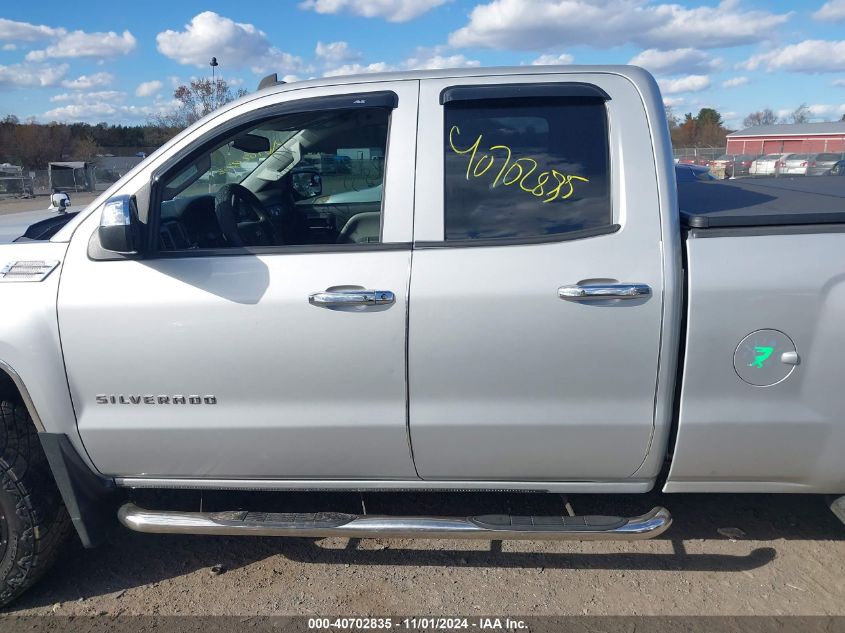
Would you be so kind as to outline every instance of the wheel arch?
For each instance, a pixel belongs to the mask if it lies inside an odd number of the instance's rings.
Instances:
[[[41,433],[45,432],[45,428],[29,393],[23,381],[20,376],[11,365],[0,359],[0,400],[10,399],[11,400],[19,401],[26,407],[31,418],[38,432]]]
[[[35,428],[54,480],[73,524],[85,548],[93,547],[105,538],[109,523],[113,523],[116,500],[114,481],[92,471],[81,457],[64,433],[47,433],[25,383],[15,369],[5,361],[0,360],[0,400],[8,400],[22,403],[27,410]]]

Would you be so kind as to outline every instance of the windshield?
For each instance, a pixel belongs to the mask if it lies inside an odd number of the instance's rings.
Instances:
[[[283,154],[290,155],[284,150],[284,145],[298,130],[255,129],[250,131],[250,135],[267,139],[269,149],[264,151],[251,151],[238,147],[238,138],[234,139],[212,151],[206,160],[201,163],[193,163],[187,167],[174,178],[169,187],[174,193],[174,197],[188,197],[216,192],[221,186],[234,183],[239,184],[256,171],[266,159]]]

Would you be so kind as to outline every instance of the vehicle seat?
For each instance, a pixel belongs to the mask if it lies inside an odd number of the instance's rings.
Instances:
[[[381,212],[363,212],[355,215],[349,219],[341,230],[336,241],[339,243],[378,243],[380,238],[380,226]]]

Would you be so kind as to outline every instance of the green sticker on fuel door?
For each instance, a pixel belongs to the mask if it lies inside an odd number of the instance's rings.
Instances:
[[[765,362],[772,354],[775,348],[767,346],[755,346],[754,349],[756,356],[749,366],[760,368],[762,369]]]

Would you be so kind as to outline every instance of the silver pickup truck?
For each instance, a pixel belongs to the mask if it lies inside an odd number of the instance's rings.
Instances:
[[[266,491],[504,490],[561,493],[645,493],[657,487],[668,493],[845,493],[845,195],[833,177],[815,194],[784,178],[740,184],[676,181],[661,95],[653,78],[640,68],[567,66],[435,71],[323,79],[284,85],[277,81],[205,118],[176,137],[82,211],[40,224],[0,252],[0,603],[15,599],[48,566],[72,524],[85,546],[94,546],[114,521],[141,532],[243,535],[539,539],[654,538],[670,526],[671,514],[661,506],[638,516],[379,516],[338,512],[294,513],[243,508],[157,507],[149,490]]]

